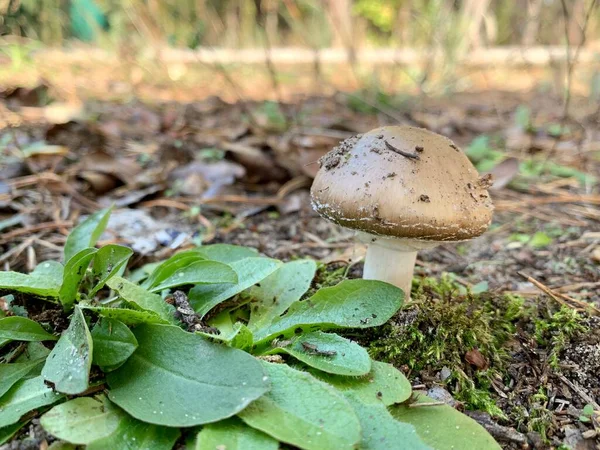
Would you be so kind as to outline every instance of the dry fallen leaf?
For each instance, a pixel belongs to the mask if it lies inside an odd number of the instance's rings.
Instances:
[[[509,158],[494,166],[487,174],[491,174],[493,178],[493,185],[489,188],[492,190],[499,190],[503,188],[510,183],[515,176],[519,173],[519,161],[515,158]]]
[[[488,365],[487,361],[478,349],[473,349],[468,351],[465,355],[465,359],[468,363],[473,365],[479,370],[483,370],[487,369]]]

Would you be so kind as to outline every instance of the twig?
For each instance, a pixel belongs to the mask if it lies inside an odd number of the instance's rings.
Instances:
[[[385,139],[385,144],[387,148],[401,155],[410,159],[420,160],[420,156],[418,154],[405,152],[397,148],[391,144],[386,140]]]
[[[593,398],[589,396],[589,395],[576,385],[565,377],[565,376],[561,374],[557,374],[557,377],[574,391],[587,403],[593,406],[595,410],[600,410],[600,405],[597,404]]]
[[[600,309],[589,303],[564,295],[549,288],[537,280],[521,272],[517,272],[517,273],[560,304],[577,310],[584,310],[593,315],[600,315]],[[578,305],[578,308],[572,304]]]
[[[20,236],[40,231],[53,229],[65,227],[70,227],[74,224],[70,221],[65,221],[63,222],[47,222],[18,229],[12,231],[4,234],[0,240],[0,244],[3,244],[9,242],[14,238]]]

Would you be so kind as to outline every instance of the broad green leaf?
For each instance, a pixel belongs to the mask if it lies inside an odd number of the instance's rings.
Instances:
[[[248,326],[252,330],[256,330],[270,324],[272,320],[284,313],[292,304],[299,300],[308,290],[315,275],[317,266],[313,260],[298,260],[283,264],[280,268],[262,281],[248,290],[248,294],[252,299],[250,320]]]
[[[286,365],[263,362],[271,381],[271,391],[252,403],[238,415],[245,422],[252,427],[262,431],[281,441],[305,449],[325,450],[354,449],[360,440],[361,429],[359,421],[351,406],[343,396],[330,386],[314,378],[310,374],[293,369]]]
[[[0,349],[4,346],[12,341],[11,339],[1,338],[0,339]]]
[[[123,448],[129,450],[171,450],[175,444],[180,435],[180,431],[176,428],[166,427],[144,423],[125,414],[116,430],[109,435],[100,439],[94,441],[87,445],[86,450],[96,450],[119,449]]]
[[[39,264],[31,274],[25,274],[17,272],[8,271],[0,272],[0,291],[5,295],[9,293],[16,292],[53,301],[58,298],[63,276],[63,268],[60,263],[52,261],[48,261]]]
[[[26,347],[25,351],[14,361],[17,363],[21,363],[30,362],[36,360],[45,360],[51,351],[40,342],[29,342]],[[40,374],[38,372],[36,376]],[[33,371],[33,373],[37,371]],[[41,367],[40,370],[41,373]]]
[[[352,406],[359,419],[362,430],[362,437],[359,448],[362,450],[387,450],[395,448],[403,448],[413,450],[434,450],[423,442],[412,425],[400,422],[394,419],[394,418],[383,404],[366,404],[362,402],[355,396],[350,393],[346,393],[346,398]],[[463,447],[466,448],[479,448],[477,447]]]
[[[443,405],[416,407],[410,407],[406,405],[399,405],[391,408],[392,415],[399,421],[413,425],[421,439],[435,450],[445,450],[475,448],[479,450],[497,450],[501,448],[491,435],[478,423],[448,405]],[[433,400],[423,395],[419,395],[418,402],[433,402]]]
[[[13,386],[0,400],[0,428],[6,427],[13,424],[17,423],[22,416],[32,410],[48,405],[52,404],[62,399],[63,395],[55,392],[45,384],[43,378],[40,376],[35,378],[20,381]]]
[[[94,258],[93,267],[93,276],[99,279],[96,285],[90,293],[90,297],[94,295],[105,285],[108,280],[117,275],[121,275],[124,270],[127,263],[133,252],[130,248],[118,245],[107,245],[98,250],[98,251]]]
[[[114,277],[108,281],[107,285],[116,292],[133,307],[137,307],[145,311],[150,311],[155,313],[167,323],[175,324],[176,322],[174,315],[175,310],[174,307],[166,303],[160,295],[148,292],[145,288],[130,282],[121,277]]]
[[[93,348],[92,339],[83,314],[79,307],[75,307],[68,329],[63,334],[48,357],[42,372],[44,379],[54,384],[54,388],[59,392],[73,395],[82,393],[88,388]]]
[[[238,279],[237,273],[228,265],[214,261],[203,260],[194,262],[177,270],[171,275],[155,286],[150,289],[151,292],[156,292],[183,285],[196,284],[230,284],[237,283]]]
[[[93,363],[101,367],[105,372],[117,367],[126,361],[136,349],[138,345],[137,341],[134,335],[128,327],[118,320],[102,318],[95,326],[91,332],[93,343]]]
[[[77,294],[81,281],[85,275],[89,264],[98,250],[95,248],[84,248],[67,261],[65,266],[62,285],[59,292],[59,297],[61,302],[66,310],[70,310],[77,296]]]
[[[281,262],[277,260],[260,257],[252,257],[233,262],[229,265],[237,273],[238,279],[238,283],[225,285],[221,284],[203,285],[195,286],[189,293],[190,304],[202,318],[213,308],[220,303],[230,298],[257,283],[259,283],[280,267]]]
[[[219,329],[220,334],[216,334],[200,331],[196,331],[195,333],[213,342],[217,342],[226,344],[229,346],[243,350],[247,350],[252,347],[253,340],[251,331],[243,324],[239,322],[234,324],[225,332]],[[215,326],[212,321],[210,326]]]
[[[257,257],[259,256],[258,251],[253,248],[227,244],[213,244],[209,245],[204,245],[194,250],[207,259],[229,264],[246,258]]]
[[[173,275],[176,271],[193,263],[206,260],[205,257],[195,250],[190,250],[175,254],[163,262],[157,265],[147,278],[142,285],[144,288],[149,289],[161,283],[168,278]]]
[[[412,388],[410,383],[406,377],[397,369],[390,364],[376,361],[372,361],[370,373],[364,376],[355,378],[353,377],[337,376],[315,371],[310,372],[315,376],[333,386],[342,392],[349,391],[364,403],[381,403],[387,406],[404,402],[412,395]]]
[[[29,361],[31,362],[20,363],[0,364],[0,398],[15,384],[20,380],[26,376],[37,366],[41,364],[43,360]]]
[[[315,295],[303,301],[294,303],[289,309],[286,314],[276,319],[269,327],[255,332],[255,344],[281,335],[288,338],[299,328],[308,331],[318,328],[322,330],[340,328],[366,328],[382,325],[401,307],[404,297],[402,290],[392,285],[380,281],[358,279],[360,280],[345,280],[335,286],[319,290]]]
[[[266,434],[250,427],[236,418],[233,418],[207,425],[198,433],[196,441],[195,450],[213,450],[217,449],[232,450],[277,450],[279,447],[279,442]]]
[[[154,312],[149,311],[125,308],[97,307],[86,305],[81,305],[80,308],[97,313],[103,317],[119,320],[127,325],[132,326],[147,323],[169,323]]]
[[[90,397],[80,397],[56,406],[41,417],[40,423],[46,431],[59,439],[75,444],[85,445],[107,436],[116,431],[126,414],[101,396],[97,399]]]
[[[307,365],[328,373],[349,376],[359,376],[368,374],[371,368],[371,360],[366,350],[359,345],[339,335],[317,331],[298,336],[286,341],[281,340],[274,342],[275,348],[266,353],[271,354],[284,352],[299,360]]]
[[[46,277],[52,280],[52,285],[60,286],[62,282],[64,270],[64,266],[60,262],[49,260],[51,261],[45,261],[38,264],[31,273],[30,275],[42,277]]]
[[[9,426],[4,427],[0,428],[0,446],[8,442],[15,436],[18,431],[26,425],[30,421],[26,420],[27,421],[17,422]]]
[[[134,417],[145,422],[174,427],[185,427],[214,422],[234,415],[267,391],[269,383],[259,362],[248,354],[239,350],[210,342],[198,335],[186,332],[175,326],[144,324],[133,330],[139,344],[138,348],[122,366],[107,375],[110,399]]]
[[[56,340],[59,338],[45,331],[38,322],[22,317],[16,316],[7,317],[0,320],[0,339],[6,339],[20,341],[37,341]]]
[[[64,261],[68,261],[76,254],[82,250],[90,247],[94,247],[97,241],[104,230],[108,222],[112,208],[110,207],[99,211],[91,215],[73,229],[67,238],[64,249]]]

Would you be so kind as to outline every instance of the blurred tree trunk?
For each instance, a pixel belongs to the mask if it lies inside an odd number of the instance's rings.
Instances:
[[[478,48],[482,46],[481,33],[490,4],[490,0],[465,0],[463,4],[461,13],[463,21],[467,29],[465,29],[469,48]]]
[[[565,0],[567,7],[569,10],[569,20],[568,27],[569,41],[572,46],[578,46],[584,41],[584,37],[582,33],[582,29],[585,19],[587,9],[585,0]]]
[[[346,47],[351,44],[352,36],[351,0],[326,0],[325,3],[328,9],[328,14],[332,36],[332,41],[331,45],[335,47]]]
[[[530,46],[536,43],[538,36],[538,32],[540,24],[540,17],[542,9],[543,0],[528,0],[527,5],[527,10],[526,21],[522,37],[521,44],[524,46]]]

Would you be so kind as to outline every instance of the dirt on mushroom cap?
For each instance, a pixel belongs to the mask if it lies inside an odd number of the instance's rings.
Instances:
[[[343,226],[379,235],[434,241],[453,241],[469,239],[484,233],[492,219],[493,207],[487,189],[490,180],[482,179],[463,152],[449,139],[424,129],[406,126],[389,126],[375,129],[365,134],[348,139],[322,158],[321,168],[314,181],[311,192],[313,207],[324,217]]]

